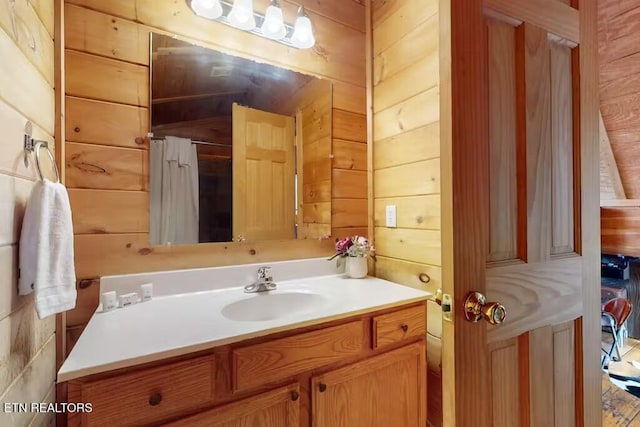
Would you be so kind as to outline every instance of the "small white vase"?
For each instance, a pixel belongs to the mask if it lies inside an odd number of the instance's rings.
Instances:
[[[351,257],[347,256],[346,261],[345,272],[348,277],[353,278],[362,278],[367,276],[368,270],[367,257]]]

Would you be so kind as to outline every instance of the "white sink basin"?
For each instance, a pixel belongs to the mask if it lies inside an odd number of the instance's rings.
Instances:
[[[221,312],[224,317],[230,320],[252,322],[273,320],[287,317],[293,314],[297,314],[319,308],[329,300],[326,297],[312,292],[295,292],[297,291],[283,292],[271,291],[253,294],[249,297],[228,304],[223,307]]]

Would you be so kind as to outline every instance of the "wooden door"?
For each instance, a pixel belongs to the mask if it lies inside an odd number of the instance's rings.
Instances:
[[[212,409],[180,420],[176,422],[164,425],[174,427],[246,427],[250,426],[271,427],[300,427],[300,392],[298,383],[284,387]]]
[[[295,151],[294,118],[266,112],[234,104],[232,112],[233,117],[232,154],[233,182],[233,239],[238,240],[291,239],[295,237]]]
[[[451,51],[451,65],[443,64],[443,175],[443,192],[444,218],[452,218],[448,226],[450,240],[443,239],[443,284],[454,294],[453,323],[445,322],[443,342],[444,424],[462,426],[548,426],[600,425],[599,316],[599,227],[597,55],[595,1],[585,0],[570,5],[568,0],[452,0],[441,12],[445,18],[450,13],[451,37],[443,40],[443,51]],[[470,291],[479,291],[505,306],[507,317],[502,325],[492,326],[486,321],[471,323],[464,318],[464,299]]]
[[[413,427],[426,425],[426,366],[425,345],[422,341],[343,368],[326,373],[312,378],[312,427]]]

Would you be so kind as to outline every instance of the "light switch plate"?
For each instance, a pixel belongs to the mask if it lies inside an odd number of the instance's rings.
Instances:
[[[387,205],[386,208],[386,227],[389,227],[393,228],[397,227],[397,215],[396,206],[394,205]]]

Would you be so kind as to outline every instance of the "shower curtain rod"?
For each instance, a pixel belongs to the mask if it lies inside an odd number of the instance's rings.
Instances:
[[[203,141],[198,141],[192,140],[191,142],[194,144],[210,146],[222,147],[227,148],[231,148],[231,145],[224,144],[211,142]],[[150,140],[165,140],[165,138],[163,137],[151,137]]]

